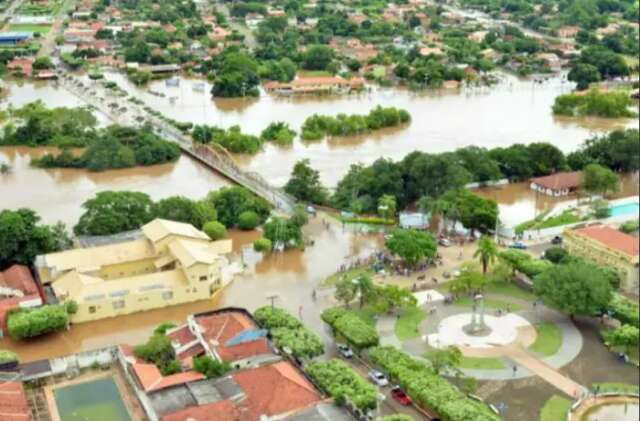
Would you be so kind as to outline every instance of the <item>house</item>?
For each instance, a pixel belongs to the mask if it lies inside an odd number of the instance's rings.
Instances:
[[[360,25],[369,18],[365,15],[361,13],[351,13],[349,14],[348,15],[348,20],[352,23],[359,26]]]
[[[256,29],[260,23],[264,20],[264,18],[261,14],[255,13],[250,13],[245,16],[245,22],[247,26],[251,29]]]
[[[8,312],[12,309],[37,307],[43,304],[41,293],[28,267],[16,264],[11,266],[4,271],[0,271],[0,338],[6,328],[6,321]]]
[[[607,35],[611,35],[615,33],[620,29],[620,25],[616,23],[610,23],[605,27],[596,29],[596,36],[600,39],[604,38]]]
[[[474,42],[479,43],[483,42],[488,33],[488,31],[475,31],[467,35],[468,39]]]
[[[564,247],[573,255],[581,256],[598,264],[615,268],[619,273],[621,280],[621,289],[637,294],[639,287],[639,259],[640,245],[637,237],[622,232],[612,227],[604,225],[594,225],[588,227],[564,231]]]
[[[0,381],[0,418],[5,421],[32,421],[33,417],[31,411],[24,388],[21,382],[13,381]]]
[[[33,74],[33,60],[29,58],[15,58],[8,63],[7,64],[7,69],[13,74],[14,74],[26,77],[31,77]]]
[[[233,270],[225,256],[232,248],[231,240],[211,241],[205,233],[188,224],[160,219],[156,219],[142,227],[143,238],[136,240],[94,247],[76,249],[36,256],[37,273],[41,282],[50,286],[58,299],[63,302],[74,300],[78,305],[78,310],[71,318],[72,322],[78,323],[206,299],[232,279]]]
[[[458,89],[460,86],[460,82],[456,80],[446,80],[448,81],[444,81],[442,87],[445,89]]]
[[[0,45],[15,45],[23,43],[30,41],[33,37],[33,32],[0,32]]]
[[[536,58],[544,62],[552,71],[557,72],[561,70],[562,66],[562,62],[556,54],[552,53],[541,53],[536,53]]]
[[[580,30],[580,27],[576,26],[562,26],[564,27],[560,27],[557,31],[557,35],[562,38],[574,38]]]
[[[214,26],[213,28],[208,35],[210,40],[217,41],[221,41],[225,40],[227,36],[231,35],[232,33],[231,31],[220,26]]]
[[[421,47],[419,51],[419,54],[423,56],[434,55],[438,56],[439,55],[443,55],[443,51],[439,47],[435,47],[425,46],[426,47]]]
[[[349,80],[343,78],[339,76],[325,76],[323,77],[299,77],[290,82],[278,82],[274,81],[266,83],[264,87],[267,92],[274,92],[280,94],[300,94],[341,93],[346,93],[355,90],[363,89],[364,81],[360,78],[353,78]]]
[[[530,180],[530,188],[534,190],[549,196],[565,196],[578,190],[581,183],[582,174],[579,170],[574,172],[561,172],[541,177],[534,178]]]

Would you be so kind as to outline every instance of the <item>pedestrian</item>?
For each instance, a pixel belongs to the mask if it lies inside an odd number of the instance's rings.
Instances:
[[[315,301],[316,299],[316,291],[317,290],[313,289],[312,294],[312,300]]]
[[[513,372],[513,376],[514,378],[516,374],[518,369],[517,365],[513,365],[513,369],[512,367]]]

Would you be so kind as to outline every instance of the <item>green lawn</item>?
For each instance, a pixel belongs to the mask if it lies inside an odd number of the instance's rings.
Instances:
[[[484,289],[488,293],[493,293],[512,297],[526,301],[534,302],[537,298],[536,295],[531,292],[524,289],[512,283],[496,283],[488,286]]]
[[[327,278],[320,284],[324,287],[330,287],[334,286],[337,282],[343,278],[351,280],[363,275],[372,276],[374,271],[369,268],[358,268],[350,270],[343,272],[337,272]]]
[[[24,32],[47,33],[51,29],[51,25],[45,25],[23,24],[12,24],[8,27],[10,31]]]
[[[496,310],[500,309],[504,311],[509,307],[511,312],[516,312],[521,310],[522,306],[518,304],[505,301],[497,299],[489,298],[484,298],[484,305],[486,309],[492,309]],[[455,301],[454,305],[465,307],[473,307],[473,299],[470,297],[462,297]]]
[[[593,391],[599,385],[599,393],[608,392],[614,392],[639,393],[640,387],[636,385],[629,384],[623,383],[594,383],[591,388]]]
[[[545,356],[550,356],[557,353],[562,343],[562,333],[558,326],[553,323],[545,323],[547,322],[535,325],[537,333],[536,341],[531,345],[530,350]]]
[[[424,311],[418,307],[416,307],[404,311],[396,322],[395,327],[395,333],[398,338],[403,341],[415,338],[419,336],[418,325],[425,319],[426,315]]]
[[[460,363],[460,368],[473,369],[502,369],[506,367],[502,359],[498,358],[486,358],[472,357],[462,356]]]
[[[567,413],[571,406],[571,401],[565,398],[558,395],[554,395],[547,401],[541,410],[540,417],[540,421],[565,421],[567,417]]]

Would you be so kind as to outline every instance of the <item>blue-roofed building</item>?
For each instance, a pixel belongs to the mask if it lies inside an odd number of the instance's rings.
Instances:
[[[0,45],[14,45],[31,40],[33,37],[33,32],[0,32]]]
[[[419,212],[412,213],[404,212],[399,214],[399,224],[402,228],[409,229],[426,229],[429,227],[429,223],[431,216],[427,213],[417,213]]]

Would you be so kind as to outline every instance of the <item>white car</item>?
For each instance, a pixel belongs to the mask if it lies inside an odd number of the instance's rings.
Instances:
[[[382,387],[386,386],[390,383],[389,382],[385,375],[381,372],[376,370],[372,370],[368,373],[368,377],[377,385]]]
[[[352,358],[354,354],[352,350],[346,345],[342,344],[338,344],[336,347],[339,353],[345,358]]]
[[[448,247],[451,246],[451,241],[449,239],[445,238],[441,238],[439,241],[439,245],[444,247]]]

